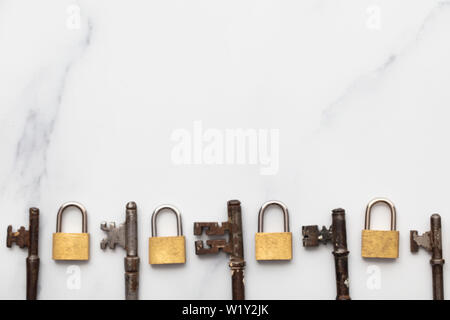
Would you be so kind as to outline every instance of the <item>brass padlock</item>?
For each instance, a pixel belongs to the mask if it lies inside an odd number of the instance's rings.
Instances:
[[[365,227],[362,233],[362,257],[367,258],[398,258],[399,254],[399,231],[396,231],[396,209],[392,202],[386,199],[378,198],[371,201],[367,206],[365,216]],[[391,217],[391,230],[370,230],[370,225],[371,211],[374,205],[380,203],[387,205],[390,209]]]
[[[57,217],[57,222],[56,233],[53,233],[53,260],[89,260],[89,235],[87,232],[87,213],[85,208],[81,204],[74,202],[70,202],[63,205],[59,210]],[[62,224],[62,214],[68,207],[75,207],[82,213],[82,233],[65,233],[61,232]]]
[[[289,215],[287,207],[282,202],[276,201],[270,201],[263,204],[259,212],[258,219],[258,232],[255,236],[255,250],[256,260],[260,261],[263,260],[292,260],[292,234],[289,230]],[[265,210],[270,206],[278,206],[283,211],[284,219],[284,232],[274,233],[267,233],[263,232],[264,216]]]
[[[157,208],[156,208],[152,215],[152,237],[149,238],[149,263],[153,265],[164,264],[183,264],[186,262],[185,243],[185,238],[182,233],[181,215],[177,208],[169,205],[163,205]],[[156,219],[159,213],[164,210],[168,210],[172,212],[176,215],[177,223],[177,236],[157,237],[157,230]]]

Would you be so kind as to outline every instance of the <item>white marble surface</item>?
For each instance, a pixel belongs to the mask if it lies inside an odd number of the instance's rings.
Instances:
[[[430,213],[439,212],[443,217],[444,258],[450,250],[449,155],[450,115],[450,1],[396,0],[218,1],[204,0],[132,1],[0,0],[0,231],[4,240],[8,223],[17,227],[27,223],[27,207],[36,205],[41,209],[40,266],[40,299],[123,299],[123,250],[102,252],[98,246],[104,235],[99,227],[102,220],[123,222],[126,201],[135,200],[139,207],[139,234],[141,263],[141,299],[229,299],[232,293],[226,255],[198,258],[194,252],[193,221],[226,221],[226,200],[236,198],[242,201],[246,260],[246,292],[248,299],[331,299],[335,298],[334,267],[330,246],[306,251],[300,244],[301,225],[331,223],[330,209],[343,206],[347,211],[351,294],[354,299],[428,299],[432,297],[430,257],[424,250],[413,256],[409,251],[409,229],[428,230]],[[176,164],[171,155],[176,144],[171,138],[180,128],[193,132],[195,123],[222,133],[226,129],[279,130],[278,170],[264,176],[258,164]],[[360,233],[363,226],[365,204],[375,196],[385,196],[397,204],[400,235],[400,258],[394,262],[364,261],[360,256]],[[290,209],[294,244],[294,260],[288,263],[257,263],[253,257],[258,208],[269,199],[283,200]],[[51,260],[51,239],[59,206],[69,200],[79,201],[88,208],[91,239],[91,260],[87,263],[58,264]],[[181,209],[187,244],[187,265],[155,268],[147,265],[151,210],[163,203],[173,204]],[[25,250],[7,249],[3,239],[0,248],[0,299],[22,299],[25,294]],[[173,218],[165,213],[159,221],[161,234],[174,233]],[[79,218],[74,211],[65,217],[64,231],[78,231]],[[275,231],[283,225],[278,215],[267,215],[267,231]],[[389,218],[378,209],[373,224],[381,229]],[[74,288],[71,264],[79,266],[81,285]],[[372,282],[375,269],[381,283]],[[446,290],[450,285],[450,277],[445,276]]]

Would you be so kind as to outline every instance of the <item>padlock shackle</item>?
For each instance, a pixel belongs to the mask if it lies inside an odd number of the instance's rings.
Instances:
[[[62,232],[62,216],[65,210],[71,207],[78,208],[82,215],[82,233],[87,233],[87,212],[84,206],[79,203],[75,202],[69,202],[62,205],[59,210],[57,216],[56,232],[58,233]]]
[[[289,232],[289,214],[287,206],[283,203],[279,201],[275,201],[274,200],[264,203],[260,209],[258,216],[258,233],[262,233],[264,229],[264,215],[267,208],[271,206],[278,206],[283,211],[284,223],[284,232]]]
[[[152,215],[151,223],[152,237],[157,237],[157,225],[156,220],[159,213],[164,210],[168,210],[172,212],[176,215],[177,225],[177,236],[181,236],[183,235],[182,230],[181,215],[179,210],[175,207],[171,205],[161,205],[155,209]]]
[[[364,229],[369,230],[370,230],[371,212],[372,208],[377,204],[381,203],[386,205],[389,207],[391,215],[391,231],[397,230],[396,229],[396,209],[394,205],[390,200],[383,198],[376,198],[369,202],[366,208],[365,217],[365,225]]]

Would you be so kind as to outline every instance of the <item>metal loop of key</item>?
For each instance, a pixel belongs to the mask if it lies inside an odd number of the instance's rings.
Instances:
[[[84,206],[79,203],[75,202],[69,202],[64,204],[63,204],[59,210],[57,216],[57,222],[56,231],[57,233],[61,232],[62,228],[62,216],[65,210],[71,207],[77,208],[80,211],[82,215],[82,233],[87,233],[87,211]]]
[[[168,210],[172,212],[176,215],[177,225],[177,236],[181,236],[183,235],[182,231],[181,216],[180,211],[175,207],[171,205],[161,205],[155,209],[152,215],[151,224],[152,233],[152,237],[157,237],[157,225],[156,220],[158,215],[161,211]]]
[[[287,206],[283,203],[279,201],[267,201],[269,202],[264,203],[261,208],[258,215],[258,232],[262,234],[264,227],[264,214],[267,208],[271,206],[278,206],[283,211],[284,223],[284,232],[289,232],[289,214]]]
[[[388,206],[390,210],[391,216],[391,231],[396,230],[396,209],[394,205],[390,200],[383,198],[376,198],[369,202],[366,209],[365,218],[365,227],[363,227],[367,230],[370,230],[371,210],[377,204],[382,203]]]

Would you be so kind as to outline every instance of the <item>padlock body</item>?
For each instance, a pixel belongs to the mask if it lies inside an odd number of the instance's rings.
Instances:
[[[399,254],[399,231],[391,230],[393,231],[375,230],[362,230],[362,257],[367,258],[398,258]]]
[[[185,236],[170,236],[168,237],[153,237],[149,238],[149,263],[158,265],[159,264],[183,264],[186,262],[185,241]]]
[[[53,233],[53,260],[89,260],[89,233]]]
[[[260,261],[265,260],[292,260],[292,232],[282,232],[280,233],[256,233],[255,238],[255,250],[256,260]]]

